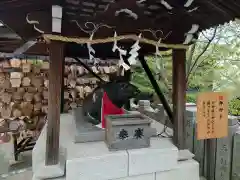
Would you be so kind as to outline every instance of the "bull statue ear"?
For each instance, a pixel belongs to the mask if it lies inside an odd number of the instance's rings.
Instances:
[[[138,87],[135,92],[136,95],[138,95],[142,92],[141,91]]]

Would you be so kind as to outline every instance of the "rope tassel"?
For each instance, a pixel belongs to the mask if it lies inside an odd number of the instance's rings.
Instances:
[[[136,60],[139,54],[138,55],[138,51],[142,48],[139,46],[139,40],[137,40],[134,45],[130,48],[132,48],[130,52],[128,53],[132,55],[128,58],[128,60],[131,66],[132,65],[137,63],[137,60]],[[138,36],[140,40],[141,37],[141,34]]]
[[[124,68],[124,70],[128,70],[131,68],[124,62],[123,57],[124,56],[126,56],[127,52],[128,51],[124,50],[117,46],[117,40],[115,39],[114,42],[114,44],[112,50],[114,52],[118,51],[119,53],[119,58],[120,58],[119,62],[119,66]],[[116,38],[117,37],[117,33],[115,31],[114,36]]]
[[[89,60],[92,61],[94,60],[94,55],[92,54],[95,54],[95,51],[92,47],[90,42],[87,42],[87,46],[89,54]],[[93,38],[94,33],[92,33],[89,39],[90,40],[94,39]]]

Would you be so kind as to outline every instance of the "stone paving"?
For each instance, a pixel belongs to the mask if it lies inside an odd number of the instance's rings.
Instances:
[[[2,177],[1,180],[32,180],[32,171],[28,170],[28,171],[23,172],[15,174],[16,175],[11,175],[6,177]]]
[[[31,152],[25,152],[21,154],[19,163],[14,161],[13,150],[13,145],[11,141],[10,143],[0,144],[0,180],[31,180],[32,176],[31,168],[32,164],[32,159]]]

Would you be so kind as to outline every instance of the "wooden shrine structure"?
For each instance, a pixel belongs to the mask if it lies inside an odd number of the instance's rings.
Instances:
[[[26,42],[35,40],[38,42],[27,51],[38,54],[49,54],[50,58],[49,93],[49,102],[47,136],[46,165],[53,165],[59,163],[59,134],[61,91],[64,62],[64,57],[89,57],[88,50],[84,44],[88,43],[93,44],[93,47],[96,52],[94,56],[104,59],[115,57],[119,58],[119,53],[112,52],[112,43],[117,39],[122,47],[128,51],[135,41],[140,41],[139,59],[161,100],[165,99],[161,94],[157,84],[147,66],[144,57],[146,55],[152,54],[156,52],[156,47],[162,50],[167,49],[173,49],[173,111],[169,108],[165,107],[168,114],[173,120],[174,128],[174,141],[179,149],[184,149],[184,126],[186,79],[185,64],[187,45],[192,43],[200,31],[227,22],[236,18],[240,17],[240,1],[232,0],[225,1],[217,0],[111,0],[0,0],[0,19],[6,27],[19,36],[13,40],[3,43],[6,37],[1,37],[0,51],[9,52],[14,52],[16,48],[24,46]],[[120,36],[113,37],[115,32]],[[94,34],[92,39],[89,37]]]

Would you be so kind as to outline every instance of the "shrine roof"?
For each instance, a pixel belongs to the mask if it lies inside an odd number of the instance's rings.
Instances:
[[[62,35],[70,37],[89,37],[92,31],[98,29],[93,36],[97,38],[113,37],[115,30],[118,35],[135,34],[137,35],[141,33],[143,37],[157,41],[161,38],[161,42],[173,44],[182,44],[186,39],[187,34],[194,30],[193,36],[197,35],[199,31],[228,22],[240,16],[240,0],[230,0],[226,1],[218,0],[114,0],[27,0],[0,0],[0,18],[6,25],[20,36],[23,40],[27,40],[35,38],[41,35],[41,33],[51,34],[52,30],[52,12],[51,14],[52,5],[59,5],[63,7]]]

